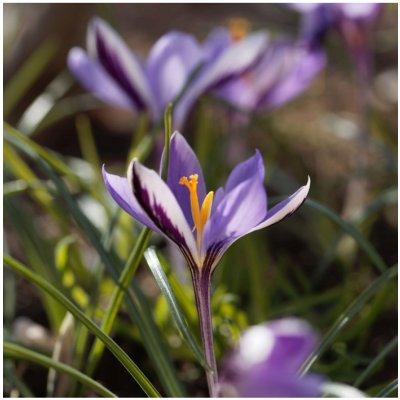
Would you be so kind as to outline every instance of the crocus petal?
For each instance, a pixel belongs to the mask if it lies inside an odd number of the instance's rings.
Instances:
[[[174,195],[166,184],[156,172],[147,168],[140,164],[137,159],[134,159],[128,169],[128,181],[130,182],[134,196],[148,217],[159,230],[162,233],[177,244],[187,259],[190,265],[198,264],[198,254],[193,234],[179,205]]]
[[[108,74],[98,62],[89,57],[83,49],[79,48],[72,48],[68,55],[68,67],[73,74],[87,90],[106,103],[129,109],[134,108],[134,105],[129,97],[125,93]]]
[[[294,212],[302,205],[306,198],[308,194],[310,187],[310,177],[309,177],[306,185],[300,188],[293,194],[288,198],[280,202],[267,212],[266,218],[258,225],[251,230],[252,231],[258,230],[274,224],[282,220]]]
[[[224,28],[216,28],[209,34],[203,44],[203,49],[205,53],[208,62],[214,62],[228,47],[232,45],[232,41],[231,36],[228,29]]]
[[[337,6],[341,7],[340,8],[343,14],[346,18],[358,20],[366,20],[364,21],[373,20],[378,15],[384,5],[381,3],[344,3]]]
[[[160,38],[152,48],[148,58],[147,67],[148,76],[158,105],[158,111],[161,115],[168,102],[173,101],[182,90],[187,82],[190,75],[203,59],[203,53],[200,46],[193,36],[179,32],[169,32]]]
[[[139,110],[148,108],[154,112],[155,110],[154,99],[147,82],[145,74],[139,61],[126,45],[120,37],[109,25],[99,18],[95,18],[91,20],[88,30],[87,39],[88,53],[97,60],[114,80],[126,93]]]
[[[223,393],[227,389],[233,392],[225,394],[246,397],[315,397],[321,394],[321,388],[324,378],[315,374],[307,374],[300,378],[298,374],[298,369],[316,345],[317,336],[311,327],[304,321],[294,318],[286,318],[251,327],[245,331],[240,340],[238,349],[231,354],[223,364],[222,373],[222,385]]]
[[[255,155],[246,161],[238,165],[231,173],[226,186],[225,196],[219,202],[206,226],[203,233],[202,246],[202,254],[213,252],[214,256],[213,261],[214,265],[225,250],[238,238],[250,231],[264,218],[267,212],[267,198],[263,183],[264,177],[264,169],[261,154],[257,151]],[[217,252],[215,245],[219,248]]]
[[[259,60],[268,42],[268,37],[266,33],[262,32],[251,34],[251,35],[227,48],[218,58],[203,69],[201,73],[188,89],[180,102],[176,107],[174,120],[177,126],[182,126],[188,113],[196,101],[205,91],[213,89],[219,85],[243,73],[255,63]]]
[[[107,173],[104,164],[102,168],[103,177],[106,187],[108,191],[117,204],[135,219],[144,225],[145,225],[156,232],[160,232],[153,223],[143,211],[141,207],[138,203],[134,196],[130,185],[127,178],[122,177],[115,175]]]
[[[226,192],[229,192],[242,182],[243,182],[249,179],[257,179],[262,182],[264,180],[265,172],[262,156],[257,149],[255,155],[237,165],[232,171],[229,176],[225,188]]]
[[[171,190],[179,204],[189,226],[193,227],[194,225],[191,210],[189,193],[187,188],[179,183],[180,178],[184,176],[188,177],[193,174],[198,174],[198,181],[197,192],[200,205],[201,205],[206,195],[206,189],[202,169],[196,156],[192,149],[185,139],[177,130],[171,137],[170,146],[170,154],[167,181],[168,186]],[[161,167],[163,164],[163,156],[161,160]]]
[[[321,49],[317,48],[312,48],[298,44],[290,44],[285,46],[279,57],[275,62],[275,66],[279,68],[275,82],[267,82],[263,85],[262,76],[259,83],[261,87],[258,103],[258,108],[268,108],[277,107],[292,99],[303,91],[309,86],[316,75],[325,66],[326,60],[325,52]],[[274,62],[273,58],[270,62]]]

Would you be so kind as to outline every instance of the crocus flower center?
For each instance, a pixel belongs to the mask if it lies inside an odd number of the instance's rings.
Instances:
[[[230,33],[231,39],[235,42],[239,41],[244,38],[248,34],[249,30],[249,22],[247,19],[243,18],[232,18],[228,20],[228,28]]]
[[[211,212],[214,193],[212,190],[206,196],[200,208],[197,192],[198,178],[198,174],[194,174],[189,176],[189,180],[186,176],[181,177],[178,184],[184,185],[188,188],[190,196],[190,200],[192,216],[194,223],[193,230],[196,230],[197,240],[197,246],[200,251],[202,233],[205,225],[210,216]]]

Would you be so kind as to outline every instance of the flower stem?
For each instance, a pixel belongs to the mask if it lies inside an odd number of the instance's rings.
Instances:
[[[200,330],[204,355],[207,362],[212,369],[212,371],[206,371],[207,380],[210,397],[218,397],[218,378],[216,361],[214,348],[211,312],[211,275],[210,271],[204,270],[192,270],[192,275],[194,290],[196,305],[198,313],[199,323]]]

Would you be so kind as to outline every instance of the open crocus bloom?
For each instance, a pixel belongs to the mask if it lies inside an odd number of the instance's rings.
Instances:
[[[265,33],[255,33],[229,47],[216,58],[209,58],[197,40],[191,35],[175,31],[168,32],[159,39],[150,50],[147,60],[143,61],[133,52],[128,47],[119,35],[105,22],[99,18],[93,18],[88,26],[87,39],[87,51],[77,47],[72,49],[68,56],[68,67],[85,88],[107,103],[139,112],[147,109],[154,123],[162,117],[165,108],[169,102],[174,101],[187,85],[192,86],[189,82],[192,75],[199,74],[196,84],[190,91],[189,99],[180,102],[176,105],[174,115],[174,126],[182,126],[196,99],[212,86],[222,81],[232,79],[256,61],[264,50],[267,41]]]
[[[310,181],[285,200],[268,210],[267,205],[267,195],[264,188],[264,168],[261,155],[258,151],[252,157],[238,165],[231,173],[225,186],[207,194],[203,174],[196,156],[182,135],[176,131],[171,137],[167,182],[163,181],[158,173],[143,166],[138,160],[134,159],[128,168],[127,178],[109,174],[103,166],[103,175],[107,189],[115,201],[127,212],[147,227],[166,236],[178,246],[188,263],[191,272],[205,358],[212,370],[206,372],[210,396],[217,397],[218,376],[214,351],[210,299],[212,273],[223,254],[234,241],[250,232],[263,228],[278,222],[295,211],[304,201],[309,191]]]
[[[260,60],[239,77],[236,79],[225,82],[214,88],[213,93],[218,97],[222,98],[235,106],[247,111],[260,111],[276,108],[293,99],[309,87],[315,77],[326,64],[326,54],[321,48],[309,46],[303,42],[298,42],[286,39],[276,39],[269,42]],[[226,29],[219,28],[211,33],[204,45],[207,51],[212,54],[217,54],[233,44],[232,34]]]
[[[294,212],[304,201],[309,191],[310,181],[285,200],[268,210],[267,205],[267,195],[264,188],[264,168],[262,158],[259,152],[237,166],[231,173],[225,186],[207,194],[202,172],[196,156],[182,135],[176,131],[172,136],[170,146],[170,157],[167,182],[163,181],[158,173],[145,167],[136,159],[131,162],[126,178],[110,174],[103,167],[103,175],[107,189],[113,198],[122,208],[136,219],[153,230],[163,234],[175,243],[181,250],[192,270],[205,270],[212,271],[223,254],[230,245],[239,238],[253,231],[275,224]]]
[[[313,329],[304,321],[296,318],[284,318],[263,324],[254,326],[245,331],[240,340],[238,348],[230,354],[222,365],[220,387],[223,396],[234,397],[285,397],[289,398],[310,397],[320,397],[325,379],[320,375],[309,373],[300,378],[299,369],[314,349],[317,343],[317,336]]]

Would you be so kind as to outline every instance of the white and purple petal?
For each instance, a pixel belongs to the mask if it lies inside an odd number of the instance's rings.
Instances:
[[[263,221],[252,229],[251,231],[255,231],[272,225],[281,221],[295,212],[303,203],[306,199],[310,188],[310,177],[308,177],[307,184],[300,188],[288,198],[280,202],[267,212],[266,216]]]
[[[103,178],[107,189],[110,194],[117,204],[135,219],[144,225],[156,232],[160,232],[154,224],[143,211],[141,207],[134,196],[130,185],[127,178],[107,173],[104,164],[102,170]]]
[[[83,49],[75,47],[70,50],[67,61],[69,69],[72,73],[87,90],[91,92],[97,97],[106,103],[128,109],[134,109],[135,105],[123,89],[115,82],[98,62],[87,55],[87,54]]]
[[[104,21],[97,17],[91,20],[89,26],[87,36],[87,45],[89,54],[101,64],[103,68],[129,97],[138,110],[149,109],[154,113],[155,109],[154,97],[148,84],[146,75],[140,62],[116,32]]]
[[[135,158],[128,168],[128,179],[134,196],[144,212],[161,233],[178,245],[191,266],[198,265],[198,253],[193,233],[191,228],[188,224],[180,206],[171,190],[156,172],[145,167]]]

